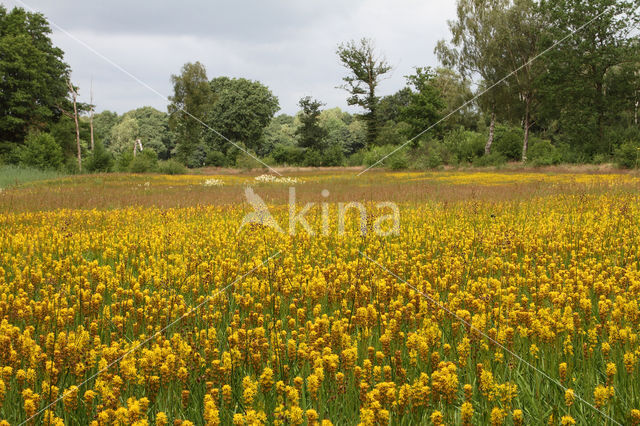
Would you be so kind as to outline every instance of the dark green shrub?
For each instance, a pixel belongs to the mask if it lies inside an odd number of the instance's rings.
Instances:
[[[277,164],[288,165],[299,165],[303,164],[305,157],[305,150],[299,147],[291,145],[285,145],[279,144],[274,147],[271,153],[271,155]]]
[[[459,162],[473,162],[474,159],[483,155],[486,142],[486,138],[483,134],[476,132],[457,129],[446,134],[442,142],[445,148],[449,151],[450,155],[445,155],[444,161],[452,165]]]
[[[119,157],[116,158],[115,166],[115,170],[119,172],[129,172],[129,167],[133,159],[133,153],[127,150],[121,153]]]
[[[132,160],[129,165],[129,171],[133,173],[141,173],[156,172],[158,168],[157,154],[151,149],[147,149],[136,155]]]
[[[549,140],[533,140],[533,142],[527,153],[527,159],[533,166],[545,166],[557,164],[560,162],[560,156],[558,151],[555,146],[553,146]]]
[[[313,149],[309,149],[305,151],[304,160],[304,166],[311,167],[319,167],[323,165],[323,156],[321,152],[317,150]]]
[[[185,159],[185,165],[190,168],[195,168],[202,167],[206,165],[207,156],[209,151],[208,150],[204,143],[198,143],[193,150]]]
[[[362,166],[364,163],[365,152],[363,151],[358,151],[349,156],[346,160],[346,165],[352,167],[358,166]]]
[[[507,162],[507,158],[503,154],[499,152],[492,152],[486,156],[486,154],[482,156],[477,158],[473,161],[473,165],[477,167],[497,167],[503,165]]]
[[[50,133],[36,132],[31,132],[26,137],[24,145],[17,148],[17,155],[20,165],[28,167],[32,167],[44,170],[60,170],[64,162],[64,156],[61,148],[56,142],[55,138]]]
[[[491,150],[501,154],[509,160],[520,161],[522,157],[522,149],[524,134],[522,129],[517,127],[499,125],[495,127],[494,141]]]
[[[401,149],[395,153],[390,156],[388,160],[389,167],[393,170],[402,170],[408,168],[409,164],[407,153],[405,150]]]
[[[256,169],[262,169],[266,166],[261,162],[257,160],[257,155],[251,149],[246,152],[241,151],[237,153],[236,162],[236,166],[243,169],[247,170]]]
[[[322,153],[323,158],[322,163],[323,166],[342,166],[345,160],[343,151],[341,145],[335,144],[330,146],[325,150]]]
[[[205,161],[206,165],[216,167],[224,167],[228,165],[228,162],[226,157],[223,153],[218,151],[213,150],[208,152]]]
[[[187,172],[187,168],[181,163],[174,159],[169,159],[169,160],[158,162],[158,169],[159,173],[169,175],[175,175],[184,174]]]
[[[369,167],[375,165],[375,167],[384,167],[387,165],[389,159],[388,155],[398,147],[391,145],[384,145],[380,146],[371,147],[364,155],[364,164]],[[381,162],[380,160],[384,158]]]
[[[109,172],[113,170],[114,162],[112,154],[104,148],[104,146],[101,141],[96,141],[93,150],[87,159],[84,165],[86,170],[90,172]]]
[[[614,159],[617,166],[623,168],[637,168],[640,163],[640,145],[636,143],[630,141],[623,144],[617,149],[616,148]]]

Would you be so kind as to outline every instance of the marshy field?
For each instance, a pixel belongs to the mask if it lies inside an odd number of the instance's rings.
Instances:
[[[0,193],[0,416],[5,424],[148,424],[405,425],[640,424],[640,174],[551,169],[494,171],[386,172],[375,170],[358,177],[353,170],[296,171],[279,178],[250,173],[175,176],[114,174],[60,177],[4,188]],[[297,226],[295,235],[256,223],[240,228],[244,216],[254,210],[244,195],[248,186],[265,201],[276,222],[285,230],[290,220],[290,188],[295,188],[297,213],[305,203],[314,203],[305,215],[313,234]],[[399,213],[397,232],[373,233],[374,222],[386,226],[379,202],[396,203]],[[361,202],[368,216],[364,224],[355,208],[344,219],[344,233],[338,229],[340,203]],[[319,232],[324,222],[330,232]]]

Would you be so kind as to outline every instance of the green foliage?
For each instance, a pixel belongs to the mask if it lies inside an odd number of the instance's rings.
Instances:
[[[207,153],[205,164],[209,166],[218,167],[224,167],[228,165],[227,157],[221,152],[212,150]]]
[[[630,141],[623,144],[615,151],[615,155],[614,159],[618,167],[625,168],[635,168],[639,167],[640,163],[640,144]]]
[[[282,145],[280,144],[275,146],[275,147],[271,153],[272,158],[277,164],[288,165],[299,165],[303,164],[305,155],[305,149],[296,146],[286,145]]]
[[[111,140],[111,131],[113,127],[117,124],[120,118],[116,112],[106,110],[102,112],[95,114],[93,118],[94,133],[94,137],[102,141],[105,147],[109,147]]]
[[[140,133],[139,122],[133,117],[129,116],[124,118],[112,128],[110,142],[108,149],[116,155],[120,155],[126,151],[133,151],[134,142],[139,137]]]
[[[400,150],[394,154],[389,157],[388,166],[393,170],[400,170],[408,168],[409,164],[409,160],[407,152],[404,150]]]
[[[169,119],[167,114],[149,106],[145,106],[128,112],[123,115],[121,119],[121,124],[131,119],[135,120],[137,127],[135,136],[140,138],[144,148],[151,148],[157,153],[159,158],[167,159],[175,145],[175,135],[169,131]]]
[[[301,110],[298,116],[300,124],[295,133],[298,139],[298,145],[301,147],[322,150],[328,131],[319,125],[319,117],[321,113],[320,109],[324,104],[317,100],[312,99],[309,95],[300,99],[299,104]]]
[[[4,189],[12,186],[34,181],[58,178],[64,176],[61,172],[53,170],[44,170],[14,165],[0,165],[0,188]]]
[[[178,161],[174,159],[171,159],[158,162],[158,172],[162,174],[171,175],[178,175],[187,173],[187,168],[183,164]]]
[[[413,75],[406,76],[408,86],[412,88],[408,105],[400,109],[400,116],[403,121],[409,124],[411,136],[415,136],[436,123],[440,118],[445,106],[444,102],[440,96],[440,92],[433,82],[435,74],[430,67],[416,67]],[[438,129],[436,128],[431,131],[438,134]]]
[[[322,165],[325,166],[332,166],[334,167],[343,165],[345,161],[344,153],[341,145],[334,144],[326,148],[322,153],[323,158]]]
[[[340,87],[347,91],[350,95],[347,100],[347,104],[360,106],[365,112],[361,116],[366,123],[367,133],[366,141],[370,145],[374,145],[377,135],[377,107],[380,99],[376,94],[376,89],[383,75],[389,72],[392,68],[384,58],[379,57],[376,51],[374,43],[371,39],[363,38],[357,42],[353,40],[339,45],[336,52],[342,64],[349,72],[348,76],[343,77],[344,85]]]
[[[545,166],[557,164],[561,161],[560,154],[555,146],[553,146],[549,140],[538,140],[532,139],[532,144],[528,150],[527,158],[530,163],[535,166]]]
[[[113,155],[107,150],[106,150],[102,142],[99,139],[95,141],[94,149],[86,160],[83,165],[85,169],[89,172],[108,172],[112,171],[114,164]]]
[[[26,139],[24,145],[16,147],[20,165],[27,167],[31,167],[43,170],[58,170],[62,167],[64,160],[62,150],[52,135],[48,133],[38,132],[30,132]]]
[[[248,148],[262,155],[266,155],[268,150],[263,144],[263,135],[266,128],[279,108],[278,100],[267,87],[259,82],[241,78],[217,77],[210,82],[210,89],[216,101],[208,108],[205,121],[209,126],[232,141],[240,141]],[[229,143],[217,133],[206,129],[204,138],[209,148],[225,152],[230,148]]]
[[[255,152],[248,150],[248,152],[251,156],[243,152],[239,152],[236,157],[235,163],[236,167],[247,170],[260,169],[264,169],[266,166],[255,158],[258,158]]]
[[[204,65],[199,62],[186,64],[182,67],[180,75],[172,75],[171,79],[175,93],[169,98],[171,102],[168,107],[169,117],[168,123],[170,128],[176,135],[178,143],[175,148],[178,158],[189,166],[199,163],[200,158],[192,158],[200,156],[196,152],[199,148],[204,130],[202,124],[197,120],[203,120],[214,99]]]
[[[492,148],[492,152],[496,152],[501,154],[509,160],[516,161],[521,160],[522,154],[522,150],[523,132],[521,128],[502,125],[497,125],[495,128],[494,140]]]
[[[154,151],[150,149],[146,149],[134,157],[129,164],[129,171],[133,173],[141,173],[156,172],[158,169],[158,159],[157,155]]]
[[[503,165],[507,162],[507,158],[501,153],[496,151],[494,151],[489,154],[478,157],[473,161],[473,165],[477,167],[495,167]]]
[[[323,165],[323,154],[315,148],[305,150],[303,165],[307,167],[319,167]]]
[[[555,127],[563,142],[569,144],[572,159],[579,161],[589,160],[596,153],[611,154],[616,146],[609,136],[614,129],[631,125],[622,118],[632,116],[640,83],[640,75],[637,71],[640,60],[640,45],[637,38],[637,29],[640,22],[640,0],[587,0],[583,1],[567,0],[541,2],[547,29],[545,47],[550,46],[565,36],[568,28],[584,28],[550,50],[544,59],[546,71],[539,84],[541,96],[539,120],[540,126]],[[625,142],[618,139],[617,144]]]
[[[484,154],[484,149],[486,138],[483,134],[476,132],[464,130],[460,128],[449,132],[444,136],[443,143],[444,147],[451,153],[452,157],[447,163],[467,162],[470,163]]]
[[[128,172],[130,164],[133,160],[133,153],[129,151],[125,151],[120,155],[116,157],[115,168],[116,172]]]
[[[369,150],[365,152],[363,160],[364,164],[369,167],[375,164],[375,167],[387,167],[390,160],[393,155],[399,155],[400,150],[390,156],[387,156],[399,147],[391,145],[384,145],[382,146],[372,146]],[[386,158],[378,163],[378,161],[385,157]]]
[[[69,110],[67,97],[68,89],[66,83],[70,68],[63,61],[63,51],[54,46],[49,36],[51,32],[48,22],[42,14],[28,12],[20,8],[15,8],[8,12],[4,5],[0,5],[0,131],[1,139],[14,145],[22,143],[30,128],[42,130],[60,118],[59,105]],[[12,145],[3,144],[5,152],[0,154],[6,154]]]
[[[385,123],[380,129],[376,141],[376,145],[380,146],[385,145],[400,145],[408,140],[409,135],[411,132],[411,126],[405,122],[396,123],[390,120]]]
[[[404,87],[395,93],[381,98],[377,110],[377,121],[383,125],[389,121],[396,122],[400,121],[400,116],[401,110],[409,105],[412,93],[410,88]]]

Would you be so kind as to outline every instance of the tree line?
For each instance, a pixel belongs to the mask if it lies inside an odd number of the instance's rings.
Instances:
[[[638,33],[640,0],[457,0],[456,18],[449,22],[450,35],[434,46],[440,67],[416,66],[399,91],[382,97],[378,89],[392,68],[372,39],[353,40],[336,45],[336,61],[346,72],[337,86],[345,91],[347,103],[359,109],[356,114],[328,107],[321,100],[306,96],[300,99],[296,115],[279,114],[279,100],[262,82],[223,76],[210,78],[201,62],[186,63],[171,79],[173,90],[166,113],[146,106],[119,115],[108,110],[94,115],[95,105],[77,102],[78,88],[73,85],[61,50],[51,43],[49,24],[41,14],[0,7],[0,162],[70,171],[160,171],[168,173],[184,172],[184,167],[261,167],[253,156],[270,165],[336,166],[347,165],[373,165],[400,146],[407,145],[380,164],[392,168],[431,168],[446,164],[498,165],[511,160],[537,165],[614,161],[624,167],[637,167],[640,154],[640,44]]]

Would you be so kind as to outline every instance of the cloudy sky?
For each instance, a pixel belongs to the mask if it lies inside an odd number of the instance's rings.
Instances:
[[[6,7],[21,6],[42,12],[52,22],[54,43],[64,50],[66,62],[72,67],[74,84],[79,85],[82,101],[89,101],[90,83],[93,79],[94,100],[98,111],[109,109],[121,113],[148,104],[166,112],[166,96],[171,95],[170,74],[178,74],[183,63],[201,61],[206,67],[210,79],[216,76],[242,77],[262,81],[279,99],[282,112],[295,113],[298,98],[310,94],[331,106],[346,108],[346,92],[336,88],[345,72],[335,54],[337,43],[369,36],[394,68],[390,77],[381,84],[379,91],[381,95],[393,93],[404,85],[404,75],[411,73],[414,66],[438,65],[433,49],[439,39],[448,37],[447,20],[455,17],[455,0],[245,0],[225,1],[183,0],[179,2],[164,0],[149,1],[119,0],[104,1],[34,0],[0,0]],[[134,79],[131,74],[155,90],[158,94]],[[121,70],[103,58],[121,66]],[[92,47],[98,55],[82,44]]]

